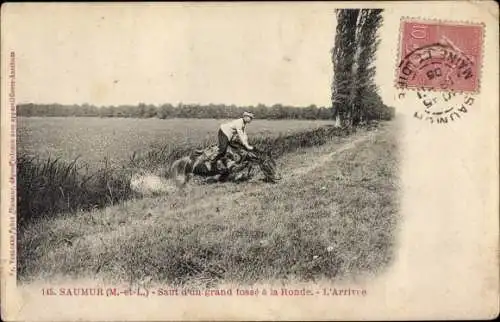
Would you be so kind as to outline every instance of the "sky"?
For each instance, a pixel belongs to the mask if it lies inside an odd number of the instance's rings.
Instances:
[[[188,9],[179,6],[157,10],[146,7],[95,10],[72,7],[55,9],[48,20],[44,10],[29,12],[25,20],[34,23],[17,25],[19,39],[30,40],[16,46],[17,66],[18,102],[109,105],[147,103],[198,103],[255,104],[329,105],[332,70],[330,51],[333,42],[334,16],[312,10],[271,10],[248,6],[244,8],[219,7]]]
[[[336,24],[334,3],[292,4],[265,4],[245,3],[240,5],[211,4],[188,7],[182,4],[160,5],[133,5],[121,6],[106,4],[91,6],[82,4],[22,6],[8,8],[4,23],[11,32],[4,34],[7,46],[16,52],[17,102],[110,105],[130,104],[195,103],[205,104],[218,103],[242,105],[273,104],[330,106],[333,71],[330,51],[333,45]],[[377,80],[383,100],[390,105],[394,99],[393,80],[397,54],[398,36],[400,13],[387,8],[384,13],[384,24],[379,31],[382,39],[377,57]],[[414,7],[416,15],[420,8]]]

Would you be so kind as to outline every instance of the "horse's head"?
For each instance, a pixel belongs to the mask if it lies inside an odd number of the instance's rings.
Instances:
[[[256,162],[265,176],[267,181],[274,182],[280,179],[280,177],[277,172],[277,166],[275,161],[270,153],[258,148],[254,148],[254,150],[248,152],[248,158],[254,162]]]
[[[243,145],[239,144],[230,144],[235,149],[237,154],[241,157],[240,162],[250,162],[258,165],[261,170],[264,174],[267,181],[274,182],[280,178],[277,174],[277,167],[275,162],[270,152],[260,147],[255,147],[251,150],[247,150]]]

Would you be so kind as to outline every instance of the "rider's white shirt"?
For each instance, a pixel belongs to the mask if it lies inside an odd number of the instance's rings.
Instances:
[[[227,137],[231,140],[237,135],[239,135],[242,142],[245,146],[248,146],[248,139],[245,130],[245,124],[243,120],[243,118],[241,118],[225,123],[221,124],[220,128]]]

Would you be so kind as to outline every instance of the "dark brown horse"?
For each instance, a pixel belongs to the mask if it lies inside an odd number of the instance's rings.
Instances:
[[[276,172],[276,163],[269,155],[257,149],[251,150],[247,150],[240,144],[236,142],[232,142],[229,147],[225,157],[219,161],[216,166],[212,166],[212,161],[217,153],[217,146],[212,146],[202,150],[196,150],[189,155],[174,161],[170,168],[170,174],[172,178],[178,186],[184,186],[191,180],[194,175],[207,178],[211,178],[220,181],[244,181],[253,177],[255,168],[259,168],[264,175],[264,180],[268,182],[275,182],[280,179]]]

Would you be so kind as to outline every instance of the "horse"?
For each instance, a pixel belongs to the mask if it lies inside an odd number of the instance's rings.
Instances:
[[[218,151],[217,146],[211,146],[207,148],[194,151],[188,155],[174,161],[170,168],[170,175],[178,187],[184,187],[195,175],[207,178],[212,178],[219,182],[232,181],[236,182],[245,181],[251,178],[254,173],[254,168],[259,168],[264,175],[264,181],[274,183],[282,178],[276,172],[277,165],[270,154],[258,149],[248,150],[238,142],[231,142],[225,156],[218,162],[216,166],[212,166],[212,161]]]

